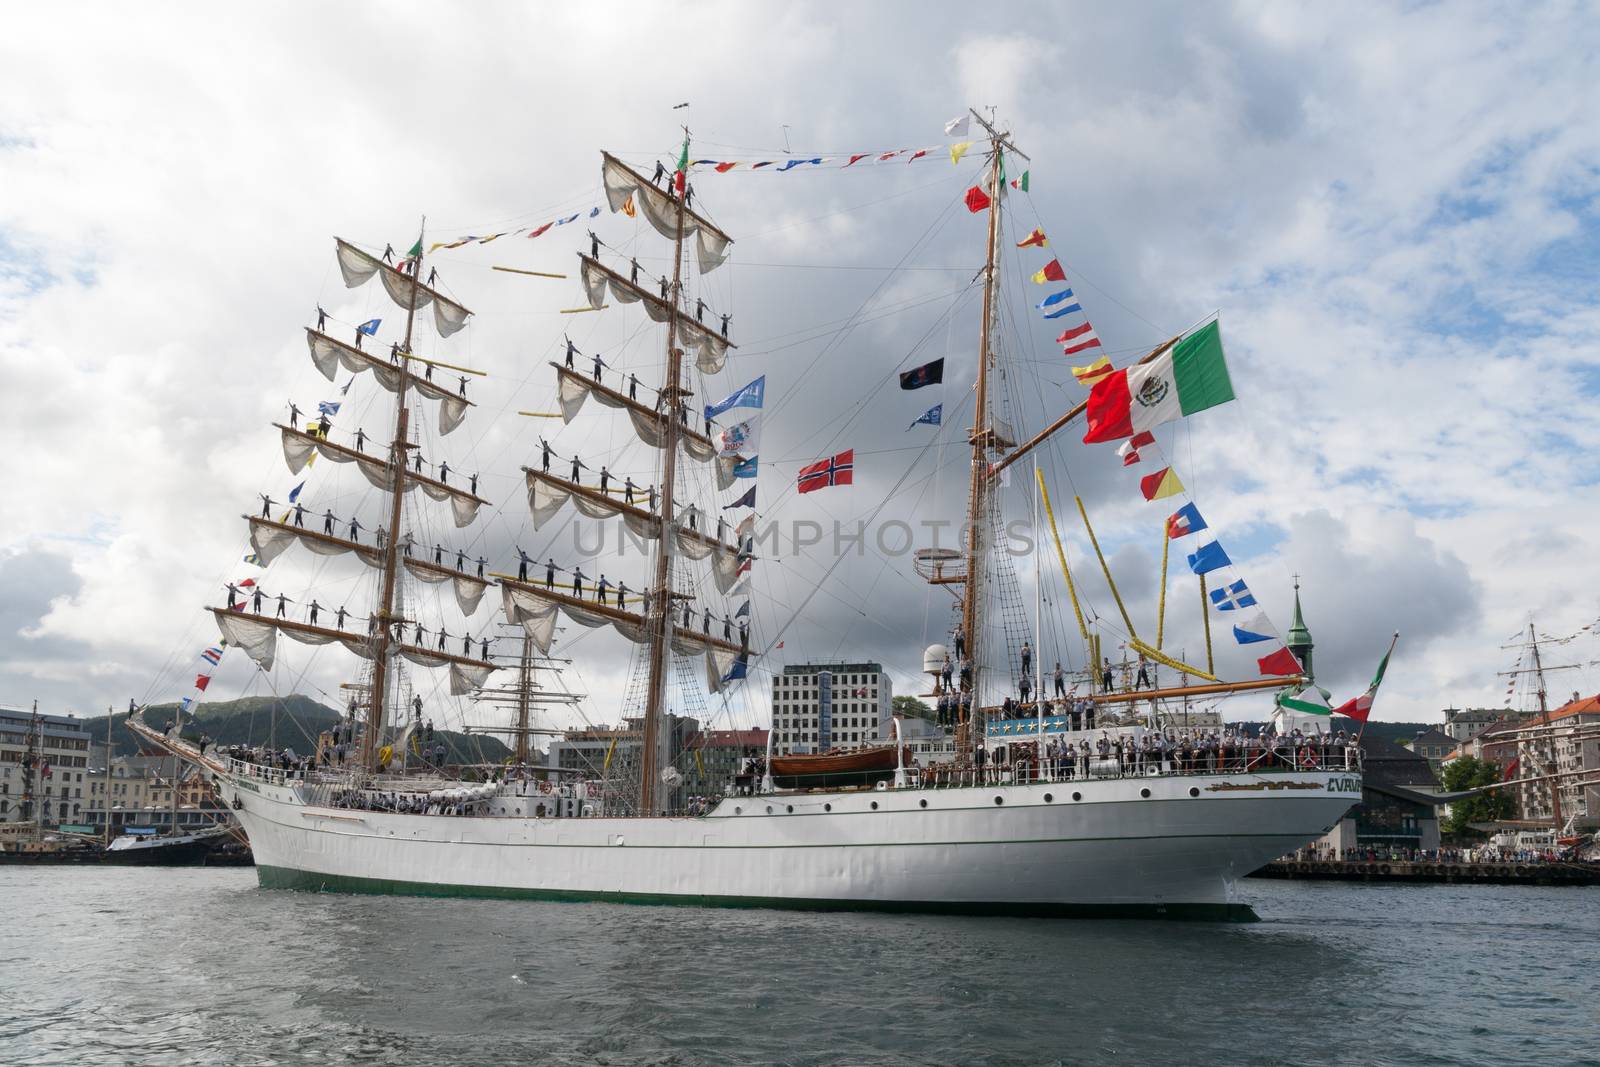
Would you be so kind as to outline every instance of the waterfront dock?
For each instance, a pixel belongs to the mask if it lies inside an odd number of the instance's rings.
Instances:
[[[1541,862],[1453,862],[1386,860],[1306,860],[1284,859],[1270,863],[1251,874],[1253,878],[1442,884],[1573,886],[1600,885],[1600,863],[1547,861]]]

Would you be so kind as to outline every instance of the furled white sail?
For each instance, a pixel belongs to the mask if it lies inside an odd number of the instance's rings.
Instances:
[[[274,662],[277,628],[268,622],[236,612],[217,612],[216,616],[220,632],[230,645],[241,649],[264,670],[271,671]]]
[[[489,583],[483,579],[417,560],[405,559],[403,563],[409,573],[420,581],[430,584],[450,582],[459,608],[463,614],[469,616],[475,613]]]
[[[580,513],[588,517],[602,519],[620,515],[631,532],[640,538],[653,539],[658,536],[658,523],[653,517],[622,504],[600,500],[575,492],[553,479],[528,470],[526,475],[529,505],[535,530],[539,529],[559,512],[570,498]]]
[[[220,632],[230,645],[239,647],[264,670],[271,670],[275,661],[276,641],[279,633],[299,643],[316,646],[340,643],[350,652],[365,659],[373,659],[374,647],[371,637],[327,633],[229,610],[213,609]],[[468,693],[482,684],[496,667],[490,663],[435,652],[415,646],[397,645],[391,650],[412,663],[426,667],[450,666],[450,691],[454,696]]]
[[[558,397],[564,422],[570,423],[591,395],[604,406],[626,411],[637,435],[641,440],[655,448],[664,448],[666,436],[658,414],[634,401],[628,401],[616,392],[558,366]],[[701,462],[716,460],[715,472],[718,489],[726,489],[734,483],[733,467],[738,457],[731,457],[727,463],[718,460],[716,445],[707,436],[684,426],[678,435],[686,455]]]
[[[468,309],[382,261],[341,239],[336,239],[337,259],[347,288],[356,288],[378,273],[388,294],[399,307],[419,310],[432,303],[434,307],[435,328],[441,337],[447,337],[462,329],[471,313]]]
[[[603,612],[570,603],[565,597],[549,595],[532,586],[503,584],[503,603],[508,622],[521,625],[542,654],[548,654],[553,642],[558,611],[577,624],[590,628],[597,628],[608,625],[633,643],[642,643],[648,639],[647,625],[641,615],[630,612]],[[737,654],[725,648],[713,638],[683,629],[673,629],[671,645],[675,653],[685,656],[708,655],[708,671],[725,659],[730,665]],[[717,675],[719,679],[728,669],[722,668]]]
[[[667,239],[675,239],[678,232],[677,204],[674,199],[610,154],[603,154],[602,177],[610,210],[614,213],[621,210],[631,195],[636,207],[656,232]],[[683,217],[683,235],[686,239],[695,237],[698,267],[702,274],[709,273],[725,262],[732,239],[695,212],[686,208]]]
[[[670,315],[670,304],[658,295],[651,293],[587,256],[583,256],[580,276],[589,304],[597,310],[604,306],[608,288],[612,298],[621,303],[642,302],[650,318],[658,322],[666,322]],[[679,339],[685,348],[696,353],[696,366],[703,374],[716,374],[725,366],[728,349],[735,347],[727,339],[686,314],[680,313],[677,326]]]
[[[392,485],[392,473],[387,462],[288,427],[281,427],[286,462],[291,473],[300,473],[315,451],[331,462],[342,463],[354,462],[374,487],[388,491]],[[471,524],[484,501],[470,493],[419,474],[411,474],[405,479],[405,491],[420,487],[424,494],[437,501],[449,500],[455,525],[459,528]]]
[[[415,374],[406,374],[382,359],[308,328],[307,339],[312,359],[318,370],[330,381],[335,381],[339,367],[356,374],[371,371],[383,388],[391,392],[397,392],[403,377],[409,378],[409,386],[427,398],[440,401],[439,426],[441,434],[448,434],[461,424],[471,402],[438,386]]]

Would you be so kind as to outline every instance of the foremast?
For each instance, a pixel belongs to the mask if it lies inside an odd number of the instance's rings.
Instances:
[[[390,264],[390,249],[380,258],[336,237],[336,255],[346,288],[356,288],[377,277],[392,301],[407,310],[404,341],[393,344],[387,362],[361,350],[361,337],[375,335],[377,320],[358,328],[353,347],[326,334],[324,314],[306,336],[316,369],[332,382],[341,368],[355,376],[370,372],[381,386],[395,394],[394,434],[386,459],[366,455],[359,429],[353,447],[330,440],[331,412],[325,410],[320,424],[298,429],[292,410],[289,425],[275,424],[282,433],[285,459],[291,474],[299,474],[319,454],[334,464],[353,464],[385,498],[388,527],[379,527],[376,544],[361,543],[358,520],[351,518],[348,537],[334,533],[331,508],[320,532],[303,528],[304,505],[292,501],[294,522],[270,520],[271,499],[264,494],[261,516],[248,516],[251,544],[263,568],[297,540],[319,555],[350,553],[379,572],[379,594],[365,634],[345,629],[346,610],[329,611],[312,599],[304,622],[285,618],[286,597],[279,594],[277,616],[262,616],[264,596],[259,585],[247,597],[249,605],[236,601],[241,588],[230,584],[228,606],[210,608],[224,637],[265,671],[274,668],[278,636],[311,645],[341,644],[345,650],[373,663],[373,678],[367,689],[366,726],[359,749],[361,768],[372,773],[382,769],[380,746],[387,704],[394,685],[391,656],[400,656],[419,666],[450,668],[449,693],[462,696],[482,684],[497,666],[488,659],[488,640],[475,658],[467,632],[459,655],[447,650],[441,624],[436,650],[423,646],[424,626],[418,620],[412,644],[405,643],[403,612],[396,611],[401,567],[428,584],[451,582],[463,616],[473,615],[489,582],[481,573],[469,575],[460,551],[455,569],[443,564],[439,547],[432,562],[412,558],[413,532],[402,533],[404,494],[413,490],[450,505],[456,527],[469,526],[486,500],[478,497],[475,474],[464,488],[448,484],[448,465],[442,461],[432,477],[422,474],[420,457],[413,475],[407,461],[413,427],[407,400],[412,393],[441,402],[439,428],[444,435],[459,426],[470,404],[465,397],[465,379],[455,394],[431,385],[432,368],[452,365],[414,355],[416,312],[432,303],[436,333],[442,339],[463,329],[472,312],[421,279],[423,252],[421,236],[398,266]],[[334,625],[319,622],[318,611],[335,615]],[[418,362],[427,366],[420,377],[410,369]]]

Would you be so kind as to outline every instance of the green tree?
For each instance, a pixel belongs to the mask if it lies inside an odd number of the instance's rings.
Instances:
[[[892,711],[905,717],[914,717],[932,721],[934,717],[934,709],[915,697],[902,695],[892,698]]]
[[[1450,806],[1450,814],[1441,827],[1446,836],[1483,836],[1468,824],[1510,819],[1514,814],[1514,802],[1509,788],[1485,792],[1453,802]],[[1457,792],[1497,784],[1502,780],[1502,771],[1496,763],[1463,756],[1447,764],[1443,769],[1442,786],[1446,792]]]

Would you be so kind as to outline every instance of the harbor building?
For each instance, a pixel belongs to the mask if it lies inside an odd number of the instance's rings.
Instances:
[[[0,823],[41,820],[46,827],[80,822],[85,806],[91,737],[85,725],[74,716],[42,714],[12,706],[0,706]]]
[[[1312,847],[1340,856],[1364,847],[1430,850],[1439,848],[1441,842],[1436,793],[1438,781],[1429,760],[1390,741],[1364,735],[1359,741],[1363,760],[1362,800]]]
[[[749,760],[764,756],[767,744],[768,730],[760,728],[702,731],[688,738],[688,757],[681,766],[685,775],[685,790],[692,796],[707,796],[722,795],[729,791],[729,785],[744,768]]]
[[[1465,742],[1475,737],[1491,727],[1525,722],[1533,713],[1513,710],[1506,708],[1488,708],[1462,709],[1448,708],[1443,711],[1445,719],[1442,731],[1457,742]]]
[[[786,665],[773,679],[773,752],[778,755],[827,752],[836,747],[851,748],[879,743],[889,732],[893,694],[892,681],[877,662]]]
[[[1404,747],[1427,760],[1436,775],[1441,771],[1443,763],[1457,750],[1458,742],[1448,734],[1438,729],[1428,729],[1417,733],[1413,739],[1402,743]]]
[[[1494,733],[1515,735],[1519,779],[1526,779],[1519,784],[1517,797],[1521,819],[1552,824],[1559,832],[1570,821],[1578,830],[1600,827],[1600,734],[1600,695],[1581,697],[1575,692],[1567,704],[1513,726],[1504,727]]]

